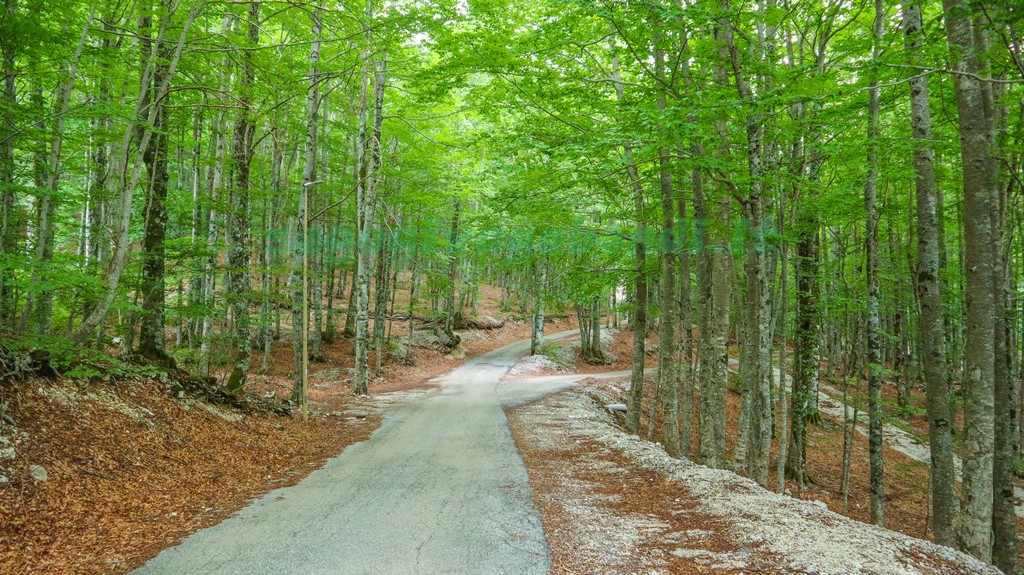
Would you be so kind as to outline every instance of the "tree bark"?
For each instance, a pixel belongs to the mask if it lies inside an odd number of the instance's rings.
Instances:
[[[217,243],[220,232],[217,222],[219,215],[215,207],[219,203],[223,184],[224,162],[226,143],[223,127],[226,114],[225,108],[221,107],[214,118],[211,128],[212,142],[214,156],[209,175],[206,221],[205,248],[207,254],[204,266],[202,299],[204,311],[201,328],[200,365],[199,373],[206,377],[211,375],[213,360],[213,342],[214,312],[216,308],[216,276],[218,261],[218,252]],[[228,71],[231,60],[225,55],[220,71],[220,79],[222,90],[226,92],[228,88]],[[233,17],[229,12],[222,18],[221,33],[227,33],[231,28]]]
[[[309,64],[310,68],[305,111],[306,130],[303,174],[292,249],[292,269],[288,284],[292,294],[292,319],[294,368],[292,400],[305,414],[308,410],[307,367],[308,357],[305,348],[308,324],[307,293],[305,283],[307,248],[303,239],[308,237],[308,229],[309,192],[316,180],[318,136],[318,122],[320,98],[320,72],[319,68],[322,30],[322,12],[318,9],[311,14],[311,21],[313,42],[310,47]]]
[[[750,176],[749,192],[744,204],[747,220],[745,275],[745,344],[741,350],[741,371],[746,399],[749,409],[748,428],[745,435],[750,446],[737,443],[737,453],[746,452],[746,461],[738,454],[737,464],[745,467],[747,475],[763,486],[768,484],[768,469],[771,446],[771,390],[768,376],[770,341],[770,316],[769,293],[766,275],[765,247],[763,231],[762,166],[761,159],[762,151],[763,127],[753,93],[746,78],[730,22],[725,19],[725,40],[728,45],[729,57],[740,98],[751,108],[746,117],[748,171]],[[728,8],[729,0],[723,0],[724,7]]]
[[[961,549],[984,561],[992,560],[991,538],[993,503],[994,404],[995,326],[993,231],[992,213],[997,209],[997,163],[992,154],[992,119],[990,111],[991,91],[985,80],[988,73],[981,56],[986,47],[978,39],[984,33],[976,28],[983,24],[974,21],[973,5],[966,0],[943,0],[945,28],[949,46],[959,121],[964,193],[963,209],[965,270],[967,296],[965,352],[964,410],[965,424],[960,519],[957,528],[957,539]]]
[[[370,157],[366,165],[366,183],[358,185],[359,221],[358,237],[359,236],[357,275],[358,288],[356,306],[355,376],[352,394],[357,395],[364,395],[368,393],[368,379],[369,375],[368,352],[370,344],[370,337],[368,325],[369,309],[369,296],[372,267],[373,245],[372,240],[375,223],[375,215],[378,178],[377,171],[381,163],[380,133],[381,129],[383,100],[386,75],[386,62],[382,60],[379,64],[374,64],[374,111],[372,129],[369,141]],[[364,101],[368,70],[364,76],[360,99]],[[365,127],[365,120],[361,120],[361,124]],[[361,134],[366,130],[361,127]]]
[[[912,133],[917,145],[914,153],[918,239],[917,290],[920,309],[919,329],[921,341],[928,416],[931,463],[930,490],[935,543],[954,546],[957,515],[953,447],[946,361],[946,341],[940,277],[940,261],[936,194],[933,159],[930,105],[927,76],[913,76],[909,82]],[[912,0],[904,5],[903,26],[912,66],[922,43],[922,21],[920,0]]]
[[[662,230],[660,242],[661,260],[660,306],[661,310],[659,329],[659,387],[662,392],[662,421],[660,442],[671,457],[678,457],[682,454],[679,432],[679,382],[675,357],[676,348],[677,298],[675,283],[676,246],[674,193],[668,149],[662,146],[658,151],[662,220]],[[664,39],[660,31],[660,21],[654,39],[654,59],[658,78],[664,81],[665,55],[662,45]],[[658,93],[658,108],[663,111],[667,106],[666,96],[663,90]],[[660,131],[664,131],[663,126],[659,126]],[[653,415],[650,424],[654,425]]]
[[[40,333],[48,333],[52,322],[53,288],[46,287],[48,283],[45,268],[52,259],[54,249],[56,208],[59,199],[58,190],[61,173],[60,163],[65,121],[69,106],[71,96],[77,77],[78,66],[87,37],[94,19],[95,11],[93,6],[84,26],[76,49],[68,66],[68,78],[58,85],[50,144],[45,166],[45,181],[41,187],[38,208],[37,240],[33,276],[30,284],[37,287],[28,291],[23,320],[32,322],[36,331]]]
[[[634,335],[632,362],[631,384],[626,417],[626,429],[632,433],[638,433],[642,406],[644,381],[645,341],[648,328],[647,321],[647,298],[648,287],[646,273],[646,239],[647,231],[644,210],[644,193],[643,186],[633,160],[631,147],[627,144],[624,148],[623,157],[632,193],[636,222],[636,237],[634,243],[636,265],[634,309],[629,323]],[[613,56],[612,73],[617,102],[621,102],[624,96],[624,90],[619,68],[618,56]]]
[[[228,393],[237,394],[243,391],[248,376],[251,350],[250,321],[251,275],[250,270],[251,240],[249,210],[250,200],[250,172],[253,153],[252,139],[255,127],[252,117],[251,95],[254,79],[251,50],[245,50],[240,56],[240,89],[239,93],[240,117],[236,123],[232,156],[235,179],[229,222],[230,250],[228,258],[229,271],[227,284],[232,320],[232,369],[226,386]],[[248,14],[247,46],[252,47],[258,45],[259,23],[259,2],[250,2]]]
[[[536,355],[542,352],[545,317],[545,301],[547,294],[547,263],[542,256],[537,256],[534,265],[537,269],[535,280],[532,291],[531,349],[531,355]]]
[[[147,62],[150,58],[154,59],[155,67],[151,76],[145,66],[140,71],[141,80],[147,84],[145,88],[149,99],[141,113],[137,127],[137,138],[141,141],[143,132],[149,128],[143,123],[153,109],[155,121],[152,128],[154,132],[152,144],[139,152],[143,159],[149,178],[144,212],[144,230],[141,259],[142,274],[139,287],[142,297],[138,353],[151,361],[161,364],[168,364],[169,358],[166,353],[164,332],[166,288],[165,283],[165,240],[167,224],[167,213],[166,202],[169,182],[166,99],[157,100],[152,96],[167,72],[166,65],[167,51],[158,38],[155,42],[150,39],[152,22],[149,13],[154,7],[148,5],[139,19],[140,37],[140,61]]]
[[[878,169],[878,153],[880,90],[877,79],[873,78],[869,87],[869,102],[867,140],[868,169],[864,194],[867,218],[866,225],[867,324],[866,334],[868,373],[870,485],[871,499],[871,522],[876,525],[884,526],[884,471],[881,394],[882,356],[881,328],[879,314],[880,291],[878,277],[878,214],[876,204]],[[880,58],[885,15],[882,0],[875,0],[875,14],[873,32],[873,60]]]
[[[129,228],[133,193],[138,184],[141,174],[142,164],[137,157],[129,177],[127,163],[120,172],[118,218],[113,252],[104,275],[104,293],[89,316],[84,320],[73,336],[73,340],[80,343],[89,338],[104,320],[111,304],[116,296],[120,278],[125,266],[129,242]],[[166,75],[157,89],[155,101],[159,102],[165,99],[178,64],[190,27],[205,6],[207,0],[198,0],[192,7],[184,23],[176,46],[167,64]],[[149,82],[145,80],[132,117],[138,118],[147,105],[149,90],[145,87]],[[127,128],[121,144],[122,157],[127,158],[135,128],[134,124]],[[144,156],[149,147],[154,131],[145,128],[138,146],[139,154]],[[158,45],[163,42],[174,13],[167,12],[155,41]],[[159,106],[151,106],[145,125],[154,125]],[[156,54],[154,50],[146,69],[153,71],[156,66]]]
[[[0,127],[0,192],[0,258],[17,250],[16,230],[19,217],[15,202],[15,155],[14,151],[17,128],[11,119],[4,118]],[[14,110],[16,104],[15,54],[18,48],[14,29],[17,16],[18,0],[4,0],[4,17],[0,23],[2,46],[3,99],[5,108]],[[14,279],[13,271],[4,267],[0,272],[0,331],[10,331],[14,330],[15,312],[14,288],[12,284]]]
[[[730,210],[730,196],[722,191],[719,198],[710,198],[703,189],[699,198],[695,197],[698,225],[701,229],[702,253],[698,271],[701,315],[699,349],[699,387],[700,393],[698,451],[698,460],[709,467],[723,469],[726,465],[726,416],[728,385],[728,350],[729,322],[733,278],[731,247],[729,240]],[[728,89],[728,75],[724,66],[729,60],[727,35],[730,27],[721,21],[715,22],[714,37],[719,51],[712,68],[713,81],[719,89]],[[728,152],[727,126],[725,116],[720,116],[714,120],[716,132],[721,140],[720,149],[723,156]],[[728,9],[727,0],[721,0],[719,7]]]

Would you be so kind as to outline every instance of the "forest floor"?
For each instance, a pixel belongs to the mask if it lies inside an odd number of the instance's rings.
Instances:
[[[544,446],[551,441],[521,431],[546,425],[530,413],[536,408],[549,417],[560,411],[546,400],[535,406],[524,406],[511,411],[510,416],[533,479],[538,502],[546,523],[569,533],[579,521],[569,517],[573,503],[552,503],[572,500],[571,492],[563,486],[572,483],[571,477],[562,477],[569,470],[576,470],[578,480],[597,485],[597,491],[604,494],[597,503],[580,499],[579,505],[600,508],[611,514],[644,513],[643,509],[672,509],[671,505],[652,506],[642,498],[680,497],[687,490],[678,484],[667,489],[670,495],[664,495],[666,478],[663,474],[649,477],[646,485],[638,484],[634,474],[623,475],[613,469],[624,465],[631,470],[637,466],[619,461],[625,455],[584,445],[575,448]],[[854,434],[849,501],[846,505],[840,487],[843,453],[842,419],[824,412],[821,424],[808,429],[807,468],[814,483],[798,490],[794,481],[786,481],[786,493],[862,522],[869,521],[869,478],[867,437],[859,433]],[[926,540],[932,536],[928,502],[928,464],[899,450],[903,445],[887,445],[885,449],[886,471],[886,528]],[[608,396],[605,401],[626,403],[630,377],[623,372],[629,371],[633,334],[626,330],[616,333],[606,346],[615,361],[606,366],[580,363],[577,356],[572,364],[555,367],[542,365],[517,373],[519,378],[538,377],[537,384],[554,378],[564,382],[576,381],[580,386],[557,397],[598,391]],[[656,420],[652,434],[649,417],[656,386],[654,375],[648,372],[640,438],[657,437],[662,421]],[[734,451],[740,408],[740,395],[732,390],[727,398],[727,447],[730,454]],[[582,543],[563,547],[570,554],[560,559],[568,562],[564,573],[587,572],[587,558],[576,552]],[[653,529],[647,545],[664,559],[666,549],[678,546],[678,540],[664,538],[665,528]],[[893,415],[888,423],[911,432],[922,425],[923,416],[916,410],[909,410],[909,422]],[[667,568],[670,573],[693,573],[718,572],[682,569],[674,558]],[[702,549],[712,549],[726,540],[710,537]],[[612,468],[610,473],[591,471],[579,476],[580,469],[595,468]],[[649,349],[657,349],[657,335],[651,332],[647,342]],[[776,485],[775,451],[769,485]],[[656,354],[648,354],[647,368],[656,367]],[[586,378],[585,374],[619,375],[615,377]],[[704,561],[700,568],[729,563]],[[913,404],[924,401],[916,389]],[[736,563],[746,565],[747,573],[758,563]],[[592,461],[597,452],[604,461]],[[691,450],[696,451],[695,430]],[[553,552],[558,557],[558,546],[553,543]],[[648,495],[636,495],[637,488]],[[574,379],[566,373],[579,373]],[[833,398],[838,404],[842,395]]]
[[[999,572],[959,552],[893,531],[871,526],[828,511],[824,505],[776,494],[728,471],[712,469],[683,460],[670,458],[659,446],[623,431],[621,415],[609,413],[606,406],[622,401],[629,385],[611,379],[583,379],[581,386],[509,410],[510,423],[525,460],[551,548],[553,574],[619,574],[650,573],[734,575],[756,573],[774,574],[867,575],[993,575]]]
[[[324,343],[325,361],[311,364],[310,422],[262,412],[246,413],[192,399],[171,398],[158,380],[126,378],[100,382],[36,379],[0,386],[14,424],[0,421],[0,573],[124,574],[192,533],[223,521],[268,491],[295,484],[351,445],[371,437],[390,406],[420,399],[421,391],[439,384],[433,379],[465,363],[465,359],[529,337],[529,324],[509,320],[499,329],[462,331],[464,349],[450,355],[415,347],[412,367],[388,360],[382,374],[371,382],[371,398],[351,396],[352,347],[347,339]],[[821,425],[809,428],[807,471],[816,481],[799,492],[791,481],[786,491],[807,502],[768,493],[734,475],[671,459],[646,440],[655,385],[649,375],[640,437],[626,435],[603,405],[625,400],[629,376],[602,377],[630,369],[632,332],[605,330],[607,365],[579,364],[571,343],[550,345],[546,358],[530,357],[519,362],[510,375],[523,381],[549,374],[551,392],[582,379],[582,385],[525,405],[505,398],[510,427],[525,462],[550,549],[553,573],[947,573],[951,574],[988,572],[959,554],[831,514],[825,508],[860,521],[868,520],[867,439],[856,433],[848,509],[839,490],[843,440],[841,424],[826,414]],[[927,465],[887,447],[887,527],[917,538],[929,538]],[[286,396],[291,392],[292,350],[287,340],[274,343],[268,374],[251,376],[248,392]],[[497,289],[485,286],[478,314],[499,317]],[[737,428],[739,395],[728,394],[728,429]],[[891,421],[911,432],[921,429],[920,413],[910,410],[907,421]],[[572,321],[549,321],[549,332],[574,328]],[[394,322],[394,336],[405,336],[405,322]],[[505,382],[513,398],[526,388]],[[656,366],[656,354],[650,353],[646,366]],[[648,348],[656,350],[657,338],[653,333]]]
[[[309,421],[261,412],[247,413],[195,399],[171,398],[159,380],[139,378],[112,378],[104,382],[37,378],[0,385],[0,399],[9,402],[9,422],[0,421],[0,573],[89,575],[125,573],[190,534],[226,519],[261,494],[296,483],[351,444],[366,440],[380,424],[382,412],[392,403],[409,400],[408,390],[432,387],[430,380],[465,362],[463,358],[414,347],[415,365],[407,366],[388,359],[381,375],[370,383],[371,397],[352,397],[351,390],[352,344],[341,338],[324,345],[325,361],[311,364]],[[275,392],[281,398],[290,395],[293,354],[289,341],[274,342],[268,374],[251,376],[246,391],[257,396]],[[529,325],[509,320],[501,329],[461,331],[465,355],[471,357],[529,336]],[[496,313],[494,290],[486,285],[481,313]],[[405,335],[404,322],[394,322],[395,336]],[[570,329],[573,324],[552,322],[552,329]]]

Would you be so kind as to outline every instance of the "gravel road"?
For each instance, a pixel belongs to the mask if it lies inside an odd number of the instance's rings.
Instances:
[[[438,380],[440,387],[407,404],[390,411],[372,439],[350,447],[295,486],[272,491],[224,522],[194,534],[177,546],[164,551],[134,573],[138,575],[215,575],[472,574],[547,574],[550,559],[539,515],[534,507],[526,469],[509,431],[498,390],[499,380],[529,348],[529,341],[520,341],[475,358]],[[520,385],[512,395],[517,403],[552,390],[544,385],[534,393]],[[569,331],[548,335],[556,340],[577,333]]]

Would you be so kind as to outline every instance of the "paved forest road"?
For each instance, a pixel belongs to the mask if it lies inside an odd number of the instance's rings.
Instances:
[[[498,393],[498,381],[529,348],[529,341],[519,341],[475,358],[439,379],[442,387],[387,414],[379,430],[367,441],[350,447],[295,486],[273,491],[222,523],[194,534],[178,546],[165,550],[134,573],[138,575],[200,575],[489,574],[540,575],[549,572],[548,550],[538,512],[534,507],[527,472],[509,431]],[[520,385],[508,400],[525,401],[532,393]],[[547,336],[559,339],[577,333],[571,330]],[[541,386],[538,396],[554,388]]]

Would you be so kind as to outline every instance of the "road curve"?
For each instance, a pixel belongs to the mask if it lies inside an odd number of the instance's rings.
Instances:
[[[167,549],[134,573],[138,575],[211,575],[504,574],[517,575],[546,574],[549,569],[548,550],[540,520],[534,504],[526,470],[509,430],[497,389],[499,380],[528,349],[529,341],[520,341],[479,356],[435,381],[441,385],[421,398],[389,412],[370,440],[351,446],[295,486],[272,491],[222,523],[194,534],[175,547]],[[569,330],[547,336],[556,339],[577,333]],[[529,391],[517,389],[516,400],[526,400]]]

